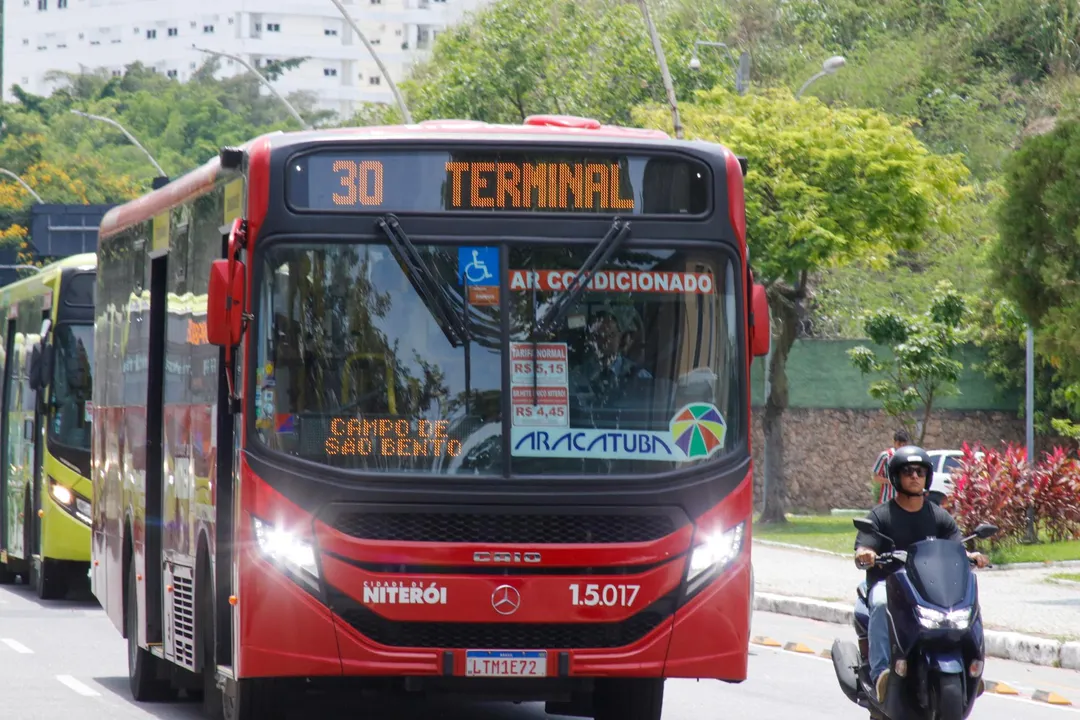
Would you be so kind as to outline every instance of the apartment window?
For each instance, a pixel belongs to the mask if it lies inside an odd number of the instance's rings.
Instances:
[[[202,29],[203,33],[206,34],[210,34],[214,32],[214,25],[210,24],[212,25],[204,25]]]
[[[57,0],[57,8],[60,9],[66,9],[68,6],[68,1],[66,0]]]
[[[381,45],[381,38],[374,38],[370,40],[370,41],[372,45]]]
[[[335,29],[324,29],[324,35],[329,37],[336,36],[338,35],[338,31]]]
[[[369,76],[369,85],[381,85],[381,76]]]
[[[280,23],[267,23],[267,32],[280,32],[281,28]]]
[[[329,77],[334,77],[338,75],[338,70],[335,68],[324,68],[324,76]]]
[[[166,72],[167,77],[176,79],[178,75],[178,71],[174,69],[171,69]]]
[[[166,34],[170,37],[174,37],[178,36],[178,28],[174,27],[170,28],[169,27]]]
[[[47,10],[47,0],[38,0],[37,7],[39,11],[43,11]]]
[[[378,5],[382,4],[382,0],[370,0],[370,4],[374,5]]]
[[[25,38],[24,38],[22,42],[22,43],[24,46],[28,46],[30,43],[29,39]]]
[[[155,39],[156,37],[156,29],[151,29],[146,31],[146,38],[149,39]]]

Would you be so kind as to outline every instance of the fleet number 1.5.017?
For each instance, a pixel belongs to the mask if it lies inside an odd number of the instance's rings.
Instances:
[[[573,606],[583,606],[632,607],[640,589],[640,585],[609,584],[605,585],[595,584],[586,584],[583,590],[581,585],[576,583],[570,585]]]

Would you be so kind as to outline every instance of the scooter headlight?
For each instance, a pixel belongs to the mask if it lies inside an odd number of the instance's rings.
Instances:
[[[969,627],[973,613],[973,608],[967,608],[946,612],[916,606],[916,612],[919,623],[926,629],[952,629],[963,630]]]

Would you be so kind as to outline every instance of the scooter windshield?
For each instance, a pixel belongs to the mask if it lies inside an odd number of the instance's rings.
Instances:
[[[948,609],[964,603],[972,573],[966,552],[962,544],[956,541],[936,539],[918,542],[908,547],[907,573],[915,588],[926,601],[940,607]]]

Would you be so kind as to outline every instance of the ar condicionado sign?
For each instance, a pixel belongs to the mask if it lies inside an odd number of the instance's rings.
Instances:
[[[416,420],[415,424],[405,419],[334,418],[330,424],[330,433],[325,442],[325,449],[328,455],[341,456],[426,457],[460,456],[462,449],[461,441],[446,436],[448,421]]]

